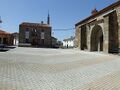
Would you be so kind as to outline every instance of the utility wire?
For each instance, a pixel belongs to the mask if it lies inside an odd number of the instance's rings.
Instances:
[[[64,31],[75,30],[75,28],[65,28],[67,29],[63,28],[65,29],[51,29],[54,31]]]

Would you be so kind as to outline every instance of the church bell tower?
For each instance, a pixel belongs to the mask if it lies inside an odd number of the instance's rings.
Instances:
[[[47,23],[49,26],[50,24],[50,16],[48,11]]]

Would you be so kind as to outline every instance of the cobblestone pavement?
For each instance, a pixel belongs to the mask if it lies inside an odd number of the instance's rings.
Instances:
[[[0,52],[0,90],[120,90],[120,56],[111,55],[99,53],[84,52],[77,50],[71,49],[67,50],[57,49],[53,49],[33,48],[16,48],[6,52]]]

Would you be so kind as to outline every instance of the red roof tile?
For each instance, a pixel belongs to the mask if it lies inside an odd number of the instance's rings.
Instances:
[[[12,34],[7,32],[6,32],[2,30],[0,30],[0,34]]]

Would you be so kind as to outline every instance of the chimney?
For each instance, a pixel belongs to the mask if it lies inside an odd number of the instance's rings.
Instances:
[[[42,22],[41,20],[41,24],[44,24],[43,20]]]
[[[95,8],[94,8],[91,13],[92,15],[97,13],[99,11]]]

